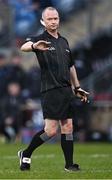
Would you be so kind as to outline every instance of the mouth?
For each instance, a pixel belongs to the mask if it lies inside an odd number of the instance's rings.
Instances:
[[[56,28],[58,26],[56,25],[51,25],[52,28]]]

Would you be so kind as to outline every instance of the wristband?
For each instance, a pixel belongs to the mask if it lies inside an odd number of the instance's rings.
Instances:
[[[77,90],[82,87],[78,86],[74,88],[76,89],[74,90]]]
[[[76,88],[75,86],[74,92],[77,93],[77,91],[80,87],[81,86],[77,86]]]
[[[34,43],[31,45],[32,50],[35,51],[35,49],[33,45]]]

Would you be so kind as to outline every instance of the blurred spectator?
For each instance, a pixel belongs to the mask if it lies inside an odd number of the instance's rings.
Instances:
[[[13,42],[13,35],[12,33],[13,27],[12,23],[13,17],[11,17],[12,15],[10,7],[8,4],[8,0],[0,0],[0,47],[9,47],[10,45],[10,48]]]
[[[29,81],[28,85],[29,84],[28,88],[30,92],[30,97],[34,99],[36,98],[40,98],[40,77],[41,79],[40,74],[40,69],[39,68],[34,66],[35,67],[30,68],[30,70],[28,72],[28,83]]]
[[[0,53],[0,102],[1,100],[6,94],[6,87],[8,83],[8,70],[6,64],[7,60],[6,62],[7,59],[5,54],[1,52]],[[3,129],[1,128],[2,126],[1,127],[2,122],[2,112],[1,108],[2,102],[0,104],[0,129]],[[7,132],[6,135],[7,137]],[[5,135],[5,132],[4,133]]]
[[[77,136],[79,141],[82,142],[86,141],[88,138],[89,127],[90,117],[91,112],[90,111],[90,104],[81,102],[80,100],[76,98],[73,103],[73,129],[74,135],[78,134]]]
[[[77,131],[78,133],[78,140],[81,142],[83,142],[87,140],[88,133],[89,129],[88,130],[90,118],[90,104],[81,102],[78,98],[74,99],[73,106],[73,121],[74,133],[75,135]],[[74,62],[76,69],[79,80],[84,80],[82,79],[86,78],[90,73],[91,75],[92,69],[90,62],[86,62],[88,61],[86,60],[84,54],[82,50],[80,50],[80,52],[78,56],[77,55],[77,59],[74,60]]]
[[[41,104],[42,103],[38,102],[36,109],[34,109],[32,116],[32,120],[34,124],[34,126],[37,132],[38,129],[38,131],[42,129],[44,125],[44,121],[43,116]]]
[[[23,116],[24,114],[23,120],[23,124],[24,122],[23,127],[21,133],[21,139],[23,143],[29,143],[36,132],[41,130],[42,129],[44,125],[43,114],[42,112],[40,100],[36,100],[28,99],[25,105]]]
[[[65,13],[66,12],[70,12],[74,7],[74,2],[76,1],[72,0],[59,0],[61,1],[52,0],[53,5],[59,9],[61,11]]]
[[[17,37],[21,37],[23,38],[27,36],[33,32],[34,32],[36,19],[35,12],[34,13],[35,9],[33,8],[35,8],[32,4],[32,0],[9,0],[9,4],[13,7],[14,11],[14,20],[15,34]]]
[[[32,0],[32,7],[35,13],[37,19],[38,18],[40,17],[40,12],[39,14],[40,11],[40,7],[41,9],[40,5],[41,7],[40,0]]]
[[[10,28],[8,24],[4,19],[2,14],[0,14],[0,45],[1,47],[5,46],[9,46],[10,44],[10,42],[9,33],[10,35],[9,30]]]
[[[28,83],[29,85],[27,74],[23,68],[22,65],[22,60],[23,60],[22,56],[19,52],[15,51],[13,51],[11,55],[11,59],[9,65],[8,63],[9,76],[8,78],[9,82],[15,81],[19,83],[21,87],[23,99],[24,98],[26,99],[30,97],[29,96]]]
[[[18,52],[17,51],[13,51],[11,55],[10,63],[8,64],[8,68],[10,73],[9,74],[9,81],[15,81],[19,83],[22,89],[22,90],[27,88],[27,75],[24,69],[23,68],[21,63],[23,59],[22,60],[22,55]]]
[[[87,4],[87,0],[61,0],[59,1],[55,0],[51,0],[52,4],[52,6],[56,7],[60,13],[62,21],[63,20],[67,20],[67,19],[71,14],[77,10],[81,10],[80,9],[85,7]]]
[[[71,11],[74,7],[74,0],[59,0],[61,1],[52,0],[52,5],[57,8],[60,13],[61,19],[62,20],[66,20],[66,19]]]
[[[85,58],[84,52],[83,54],[83,50],[81,50],[77,58],[77,59],[74,60],[74,62],[77,72],[79,80],[82,80],[83,79],[92,73],[92,67],[91,62],[87,62],[89,61]]]
[[[6,64],[7,64],[7,58],[5,54],[5,53],[0,52],[0,100],[4,95],[5,97],[6,91],[6,87],[9,79],[7,78],[9,78],[8,75],[9,75],[9,71]]]
[[[9,141],[9,142],[16,139],[19,134],[22,122],[21,123],[22,118],[22,114],[21,107],[23,103],[23,101],[21,97],[21,88],[19,84],[20,83],[14,82],[10,82],[7,87],[7,94],[2,100],[1,108],[2,112],[2,116],[0,126],[0,130],[5,136],[7,141]]]

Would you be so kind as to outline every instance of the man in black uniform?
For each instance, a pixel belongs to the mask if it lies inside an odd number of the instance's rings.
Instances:
[[[40,65],[41,71],[41,95],[43,114],[45,121],[45,125],[44,129],[40,132],[36,133],[28,147],[23,151],[20,150],[18,153],[20,160],[20,170],[30,170],[31,156],[34,150],[52,137],[57,133],[58,124],[60,124],[61,134],[61,146],[64,154],[65,160],[65,171],[73,171],[80,170],[79,164],[73,164],[73,137],[72,133],[73,129],[72,124],[72,110],[71,105],[74,94],[71,85],[74,87],[74,91],[77,96],[81,98],[82,101],[87,101],[87,92],[80,88],[80,85],[77,76],[73,61],[72,61],[70,49],[67,40],[58,33],[59,19],[59,15],[56,9],[52,7],[47,7],[42,14],[42,18],[41,23],[45,26],[45,30],[42,34],[37,37],[32,37],[28,39],[26,43],[22,45],[21,50],[27,52],[31,51],[35,52]]]

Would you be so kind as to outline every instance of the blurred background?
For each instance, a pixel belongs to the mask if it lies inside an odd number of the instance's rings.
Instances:
[[[73,111],[74,137],[75,141],[82,142],[93,141],[112,142],[112,66],[112,0],[106,0],[45,0],[0,0],[0,141],[4,143],[11,143],[16,142],[29,143],[33,135],[42,128],[44,123],[41,106],[40,95],[40,69],[34,53],[22,53],[20,50],[20,46],[24,43],[26,38],[33,34],[38,35],[44,30],[40,23],[41,13],[44,8],[48,6],[52,6],[58,9],[61,18],[60,31],[68,40],[72,51],[74,62],[82,88],[90,92],[90,103],[85,104],[76,99],[73,103]],[[59,137],[57,137],[52,141],[57,141]]]

